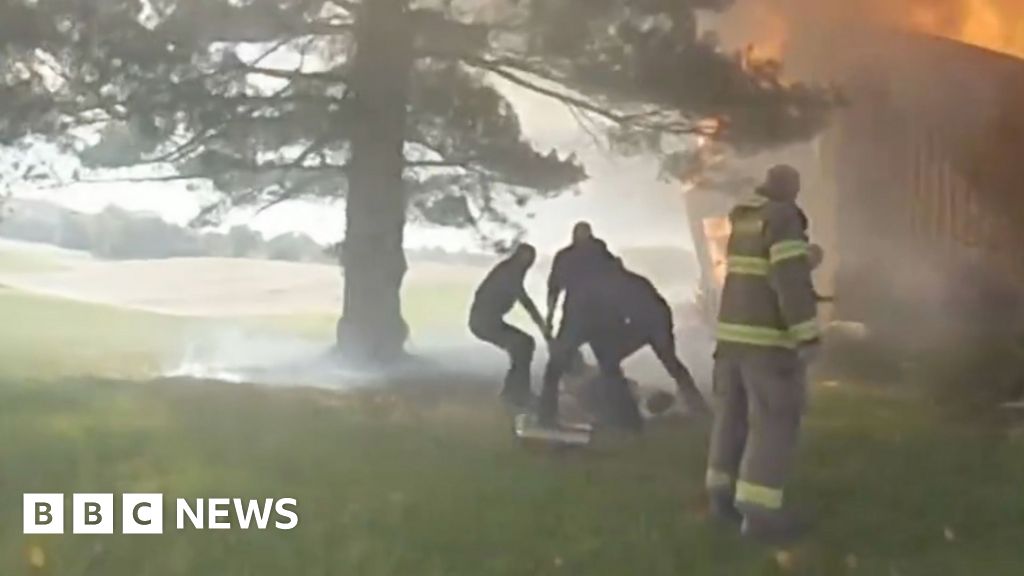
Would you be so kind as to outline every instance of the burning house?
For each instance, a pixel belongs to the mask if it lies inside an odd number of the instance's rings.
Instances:
[[[801,200],[812,221],[811,239],[825,247],[828,257],[816,280],[820,290],[836,294],[835,316],[869,323],[892,316],[878,303],[930,303],[948,296],[926,286],[961,288],[963,283],[988,282],[1017,287],[1024,286],[1024,130],[1024,59],[929,34],[873,29],[857,32],[855,44],[831,41],[821,35],[803,41],[817,43],[817,49],[802,49],[802,76],[840,82],[850,104],[837,113],[830,129],[812,144],[775,155],[771,160],[796,164],[805,173],[805,193]],[[712,188],[692,190],[688,196],[692,230],[702,263],[705,294],[714,295],[721,281],[729,199]],[[965,269],[985,271],[984,277],[962,275]]]

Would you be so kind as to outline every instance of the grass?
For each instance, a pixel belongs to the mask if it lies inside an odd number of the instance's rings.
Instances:
[[[132,377],[152,373],[160,359],[159,353],[171,349],[184,329],[195,321],[32,295],[0,287],[0,373],[9,378],[54,379],[87,375],[115,377]]]
[[[914,392],[851,384],[816,386],[799,467],[790,492],[794,502],[814,513],[818,526],[807,543],[783,557],[707,524],[701,498],[705,432],[678,421],[658,424],[642,440],[608,437],[586,452],[558,453],[526,450],[509,438],[509,416],[494,406],[491,387],[436,374],[373,391],[343,394],[306,389],[287,390],[185,380],[143,380],[139,366],[152,365],[154,354],[189,326],[192,321],[0,292],[0,424],[0,574],[5,575],[411,575],[766,575],[775,574],[904,576],[1021,574],[1024,568],[1019,542],[1024,535],[1024,448],[1021,437],[949,424]],[[172,497],[297,497],[300,525],[293,531],[169,531],[161,536],[22,536],[20,526],[22,492],[162,492]],[[46,561],[32,569],[29,557]]]
[[[19,250],[0,250],[0,270],[6,273],[29,273],[52,272],[61,271],[64,267],[59,256],[45,253],[29,253]]]

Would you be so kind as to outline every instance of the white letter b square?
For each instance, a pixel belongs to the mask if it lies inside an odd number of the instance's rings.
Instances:
[[[49,494],[23,494],[23,534],[63,534],[64,527],[63,510],[63,494]]]
[[[77,494],[73,495],[72,534],[114,534],[114,499],[113,494]]]

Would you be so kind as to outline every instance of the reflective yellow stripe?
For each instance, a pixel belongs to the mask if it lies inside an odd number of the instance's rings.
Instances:
[[[796,342],[786,331],[770,328],[737,324],[719,323],[717,330],[717,337],[719,341],[752,345],[757,346],[792,348],[796,348]]]
[[[783,491],[742,481],[737,482],[736,501],[739,504],[745,504],[773,510],[777,510],[782,508],[783,500]]]
[[[741,235],[758,236],[763,235],[764,227],[764,223],[762,219],[755,216],[744,217],[736,218],[732,225],[732,233]]]
[[[737,274],[761,276],[768,276],[770,269],[770,264],[768,259],[756,257],[738,256],[729,256],[727,263],[727,272]]]
[[[738,324],[720,323],[717,328],[717,337],[719,341],[770,347],[796,348],[800,343],[815,339],[820,336],[819,328],[816,320],[811,320],[792,327],[787,331],[771,328]]]
[[[765,197],[757,194],[747,194],[740,199],[737,203],[738,206],[749,207],[761,207],[768,203],[769,200]]]
[[[714,469],[708,469],[706,475],[706,487],[710,489],[732,487],[733,479],[731,475]]]
[[[817,321],[812,319],[812,320],[790,327],[789,333],[792,338],[798,342],[804,342],[818,338],[821,335]]]
[[[787,240],[778,242],[772,245],[770,249],[770,260],[773,265],[789,259],[808,256],[809,250],[809,246],[807,242],[802,240]]]

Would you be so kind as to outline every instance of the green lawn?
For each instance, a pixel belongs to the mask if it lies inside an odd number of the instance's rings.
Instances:
[[[411,327],[414,340],[445,338],[462,335],[466,330],[470,303],[475,286],[460,280],[444,281],[418,279],[414,278],[404,284],[403,293],[403,316]],[[256,327],[266,327],[285,330],[304,336],[328,339],[333,338],[338,314],[324,314],[310,313],[291,315],[275,315],[253,317],[242,321]],[[514,312],[518,324],[531,325],[528,316],[517,308]]]
[[[5,290],[0,298],[0,465],[0,575],[355,575],[614,575],[862,574],[875,576],[1024,574],[1024,439],[993,431],[971,432],[945,422],[912,392],[893,393],[875,386],[817,386],[792,499],[817,517],[817,529],[805,544],[784,558],[706,524],[701,501],[705,432],[684,423],[660,423],[643,439],[604,438],[592,451],[560,454],[525,450],[511,441],[508,416],[495,407],[488,387],[439,374],[394,384],[386,390],[345,394],[303,389],[271,389],[211,382],[142,380],[139,374],[194,321],[39,298]],[[22,536],[22,492],[162,492],[171,497],[296,497],[301,521],[294,531],[167,532],[162,536]]]

